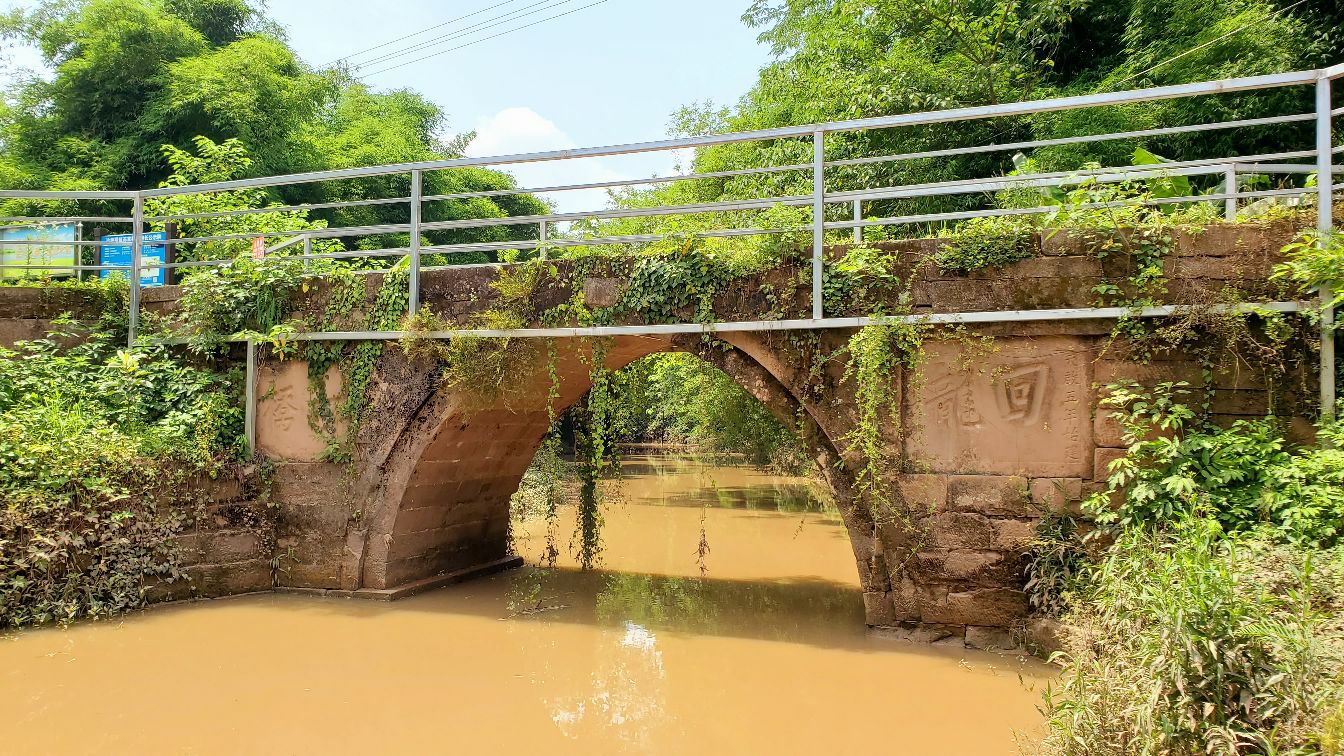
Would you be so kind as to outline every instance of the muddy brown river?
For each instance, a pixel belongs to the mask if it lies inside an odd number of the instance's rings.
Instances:
[[[529,568],[387,604],[279,595],[260,595],[155,608],[120,620],[25,632],[0,638],[0,754],[576,753],[1013,754],[1037,735],[1042,722],[1036,706],[1052,673],[1046,665],[1013,657],[875,638],[866,633],[853,559],[841,524],[816,505],[805,482],[740,467],[706,465],[684,455],[627,455],[620,501],[607,510],[603,566],[584,574],[563,558],[557,570]],[[531,566],[541,552],[544,522],[521,524],[518,547]],[[711,552],[700,562],[701,523]],[[562,551],[568,542],[570,520],[562,522]]]

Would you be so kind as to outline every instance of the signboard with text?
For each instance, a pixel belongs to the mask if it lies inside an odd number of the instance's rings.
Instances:
[[[166,269],[162,267],[167,257],[167,236],[165,232],[147,232],[142,235],[140,284],[145,287],[166,286]],[[133,234],[115,234],[102,237],[102,265],[128,266],[132,265],[133,245]],[[129,271],[100,271],[101,277],[106,278],[113,275],[123,275],[129,278]]]
[[[78,229],[76,223],[55,223],[46,225],[0,228],[0,278],[14,278],[36,276],[71,276],[78,257],[74,243],[77,239]],[[26,270],[9,266],[53,266],[43,270]]]

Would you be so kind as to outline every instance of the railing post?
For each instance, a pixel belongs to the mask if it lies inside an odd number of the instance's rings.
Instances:
[[[312,239],[311,235],[305,235],[303,239],[303,255],[305,256],[303,267],[305,271],[309,271],[312,260],[308,258],[312,253]]]
[[[413,170],[411,174],[410,223],[411,229],[410,254],[409,295],[409,312],[412,316],[416,314],[420,307],[420,270],[421,226],[423,187],[423,175],[421,170]]]
[[[824,132],[819,130],[813,134],[814,149],[813,172],[813,241],[812,274],[813,318],[819,320],[824,318],[823,285],[824,261],[824,208],[825,202],[824,169],[825,155]]]
[[[134,347],[139,329],[141,290],[141,265],[143,238],[144,198],[138,192],[134,199],[132,218],[132,245],[131,268],[129,274],[129,306],[128,329],[128,347]]]
[[[247,452],[249,456],[255,455],[257,438],[256,431],[257,398],[256,391],[257,346],[255,341],[249,339],[246,343],[245,434],[247,445]]]
[[[853,204],[853,220],[857,223],[862,221],[862,209],[861,200],[855,200]],[[863,228],[859,226],[855,226],[853,230],[853,236],[855,244],[861,245],[864,241],[864,232]]]
[[[1237,195],[1238,191],[1237,180],[1237,172],[1235,164],[1229,164],[1225,171],[1225,191],[1228,196],[1225,201],[1225,220],[1228,222],[1235,222],[1238,209],[1238,202]]]
[[[540,259],[544,261],[548,258],[547,242],[548,240],[548,225],[547,221],[541,221],[539,224],[539,240],[541,244],[540,251]]]
[[[1318,243],[1323,246],[1328,243],[1326,236],[1333,228],[1333,198],[1331,87],[1331,80],[1323,74],[1317,79],[1316,101],[1317,203],[1317,229],[1321,235]],[[1320,322],[1321,332],[1320,359],[1320,397],[1322,418],[1333,419],[1335,413],[1336,395],[1335,310],[1329,305],[1335,296],[1329,287],[1322,287],[1320,293],[1322,309]]]

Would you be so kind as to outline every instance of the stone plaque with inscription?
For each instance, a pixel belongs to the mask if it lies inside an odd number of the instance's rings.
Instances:
[[[258,448],[270,458],[285,461],[315,461],[321,458],[327,447],[327,442],[311,428],[308,420],[310,389],[306,363],[301,361],[288,361],[263,365],[258,372],[257,436]],[[340,395],[341,378],[338,371],[333,367],[326,376],[325,387],[329,398],[334,399]],[[343,432],[345,423],[338,420],[338,432]]]
[[[1020,475],[1047,477],[1091,477],[1092,446],[1090,350],[1083,340],[1067,337],[999,338],[988,353],[981,345],[970,347],[956,341],[927,343],[925,361],[907,393],[907,451],[913,461],[933,472]]]

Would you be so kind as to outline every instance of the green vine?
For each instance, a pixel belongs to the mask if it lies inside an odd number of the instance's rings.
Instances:
[[[385,347],[384,342],[369,340],[351,344],[347,342],[307,342],[303,355],[308,364],[309,394],[309,423],[313,430],[327,440],[328,446],[323,458],[327,461],[349,463],[354,457],[353,443],[368,411],[367,396],[373,373]],[[363,320],[364,330],[377,331],[396,330],[409,306],[409,276],[405,266],[400,264],[384,274],[381,285]],[[340,328],[351,322],[356,310],[364,303],[365,277],[344,268],[330,276],[327,300],[318,330]],[[332,407],[326,388],[326,377],[333,366],[340,372],[342,380],[342,398],[338,406]],[[338,431],[338,421],[347,423],[343,434]]]
[[[863,328],[852,336],[847,345],[849,357],[844,379],[855,384],[856,415],[853,428],[845,438],[847,455],[856,455],[862,462],[854,477],[856,498],[869,512],[876,527],[895,524],[912,530],[915,523],[891,483],[892,475],[899,472],[903,452],[899,448],[893,453],[886,439],[901,437],[901,392],[899,386],[902,375],[917,373],[923,359],[925,335],[921,326],[892,318]]]
[[[604,364],[610,345],[606,340],[593,339],[589,361],[591,389],[586,397],[571,412],[574,418],[575,456],[580,485],[574,550],[582,569],[589,570],[596,566],[602,549],[601,530],[604,522],[599,482],[619,469],[619,459],[614,442],[612,410],[613,400],[611,374]]]

